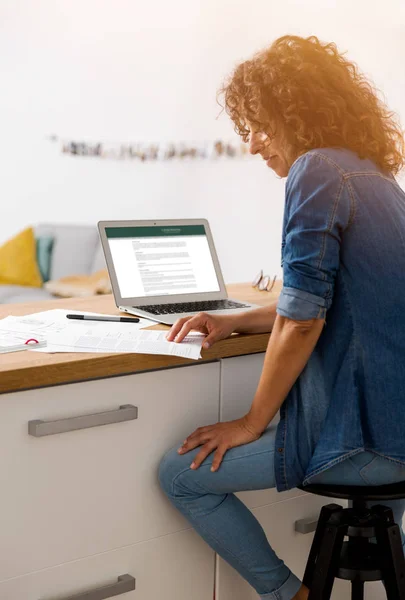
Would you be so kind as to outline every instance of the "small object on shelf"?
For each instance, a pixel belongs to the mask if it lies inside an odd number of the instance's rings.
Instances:
[[[181,159],[219,159],[224,157],[230,159],[244,158],[250,156],[249,149],[246,143],[237,144],[233,141],[227,141],[218,139],[210,142],[205,141],[147,142],[123,142],[111,141],[97,142],[93,141],[87,142],[61,138],[53,134],[45,137],[50,141],[59,143],[62,153],[80,157],[87,156],[119,160],[135,159],[143,162],[148,161]]]
[[[260,272],[257,274],[252,283],[252,287],[257,287],[262,279],[263,275],[263,271],[261,269]]]

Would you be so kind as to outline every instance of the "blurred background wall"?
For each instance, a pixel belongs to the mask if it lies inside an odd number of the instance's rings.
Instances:
[[[373,1],[364,0],[175,0],[4,0],[0,5],[0,196],[1,202],[0,243],[27,225],[45,222],[95,223],[101,219],[125,219],[206,217],[210,220],[226,282],[250,280],[260,267],[271,274],[280,274],[280,246],[285,180],[279,180],[259,158],[158,162],[120,161],[62,155],[58,145],[46,139],[51,134],[84,141],[165,141],[233,139],[238,142],[229,119],[216,103],[216,91],[233,66],[283,34],[314,35],[325,41],[333,41],[372,78],[392,109],[398,112],[405,124],[405,4],[400,0]]]

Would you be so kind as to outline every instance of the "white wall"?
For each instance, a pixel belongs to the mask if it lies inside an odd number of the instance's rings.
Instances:
[[[28,224],[44,221],[96,223],[98,219],[205,217],[210,220],[226,281],[250,280],[259,268],[281,275],[279,264],[284,184],[260,160],[151,163],[105,161],[60,155],[57,146],[44,138],[53,133],[72,139],[126,141],[212,140],[233,137],[232,127],[225,113],[217,120],[216,90],[233,65],[284,34],[317,35],[322,39],[334,41],[372,77],[394,110],[400,113],[405,123],[405,70],[402,63],[405,51],[405,12],[402,0],[334,0],[36,0],[3,0],[0,5],[0,195],[1,201],[0,242]]]

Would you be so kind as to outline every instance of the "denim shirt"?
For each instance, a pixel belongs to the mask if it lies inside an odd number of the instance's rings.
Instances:
[[[360,159],[354,152],[337,148],[322,148],[309,151],[294,162],[287,177],[282,244],[283,288],[278,301],[277,313],[294,320],[325,318],[326,322],[313,352],[282,406],[276,441],[275,466],[277,489],[281,491],[310,482],[312,477],[353,455],[366,450],[405,465],[405,194],[391,174],[382,172],[370,159]]]

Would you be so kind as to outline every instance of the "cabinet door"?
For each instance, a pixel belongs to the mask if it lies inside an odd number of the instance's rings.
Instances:
[[[221,421],[226,421],[238,418],[246,414],[250,407],[258,385],[263,366],[265,353],[259,353],[257,354],[247,355],[224,359],[221,360],[221,388],[220,411]]]
[[[70,563],[0,583],[0,599],[5,600],[73,600],[99,600],[113,597],[113,592],[119,593],[121,585],[132,587],[135,583],[135,589],[114,596],[118,600],[191,600],[212,600],[214,585],[214,570],[215,554],[193,530],[188,530]],[[122,581],[120,587],[118,578],[125,575],[130,575]]]
[[[281,558],[297,577],[302,578],[313,537],[313,534],[302,534],[295,531],[294,525],[296,520],[307,518],[317,518],[321,507],[327,503],[324,498],[305,494],[305,495],[267,506],[251,510],[262,526],[270,543],[277,554]],[[217,561],[216,600],[257,600],[257,593],[232,567],[218,556]],[[347,582],[336,581],[333,592],[332,600],[338,600],[351,597]]]
[[[196,428],[218,420],[220,366],[217,362],[16,393],[0,396],[0,437],[3,450],[0,454],[1,502],[0,521],[0,581],[34,571],[171,533],[189,527],[188,523],[170,503],[160,488],[157,477],[157,468],[162,457],[169,448],[180,442]],[[138,417],[133,420],[40,437],[28,434],[28,422],[38,420],[49,421],[118,410],[121,405],[132,405],[138,407]]]
[[[263,366],[265,353],[242,356],[222,360],[221,373],[220,420],[225,421],[239,418],[248,412],[258,385]],[[296,489],[281,493],[271,488],[271,490],[249,491],[242,492],[235,494],[250,508],[258,507],[303,494],[300,490]],[[272,425],[276,424],[279,419],[278,414],[273,421]]]

